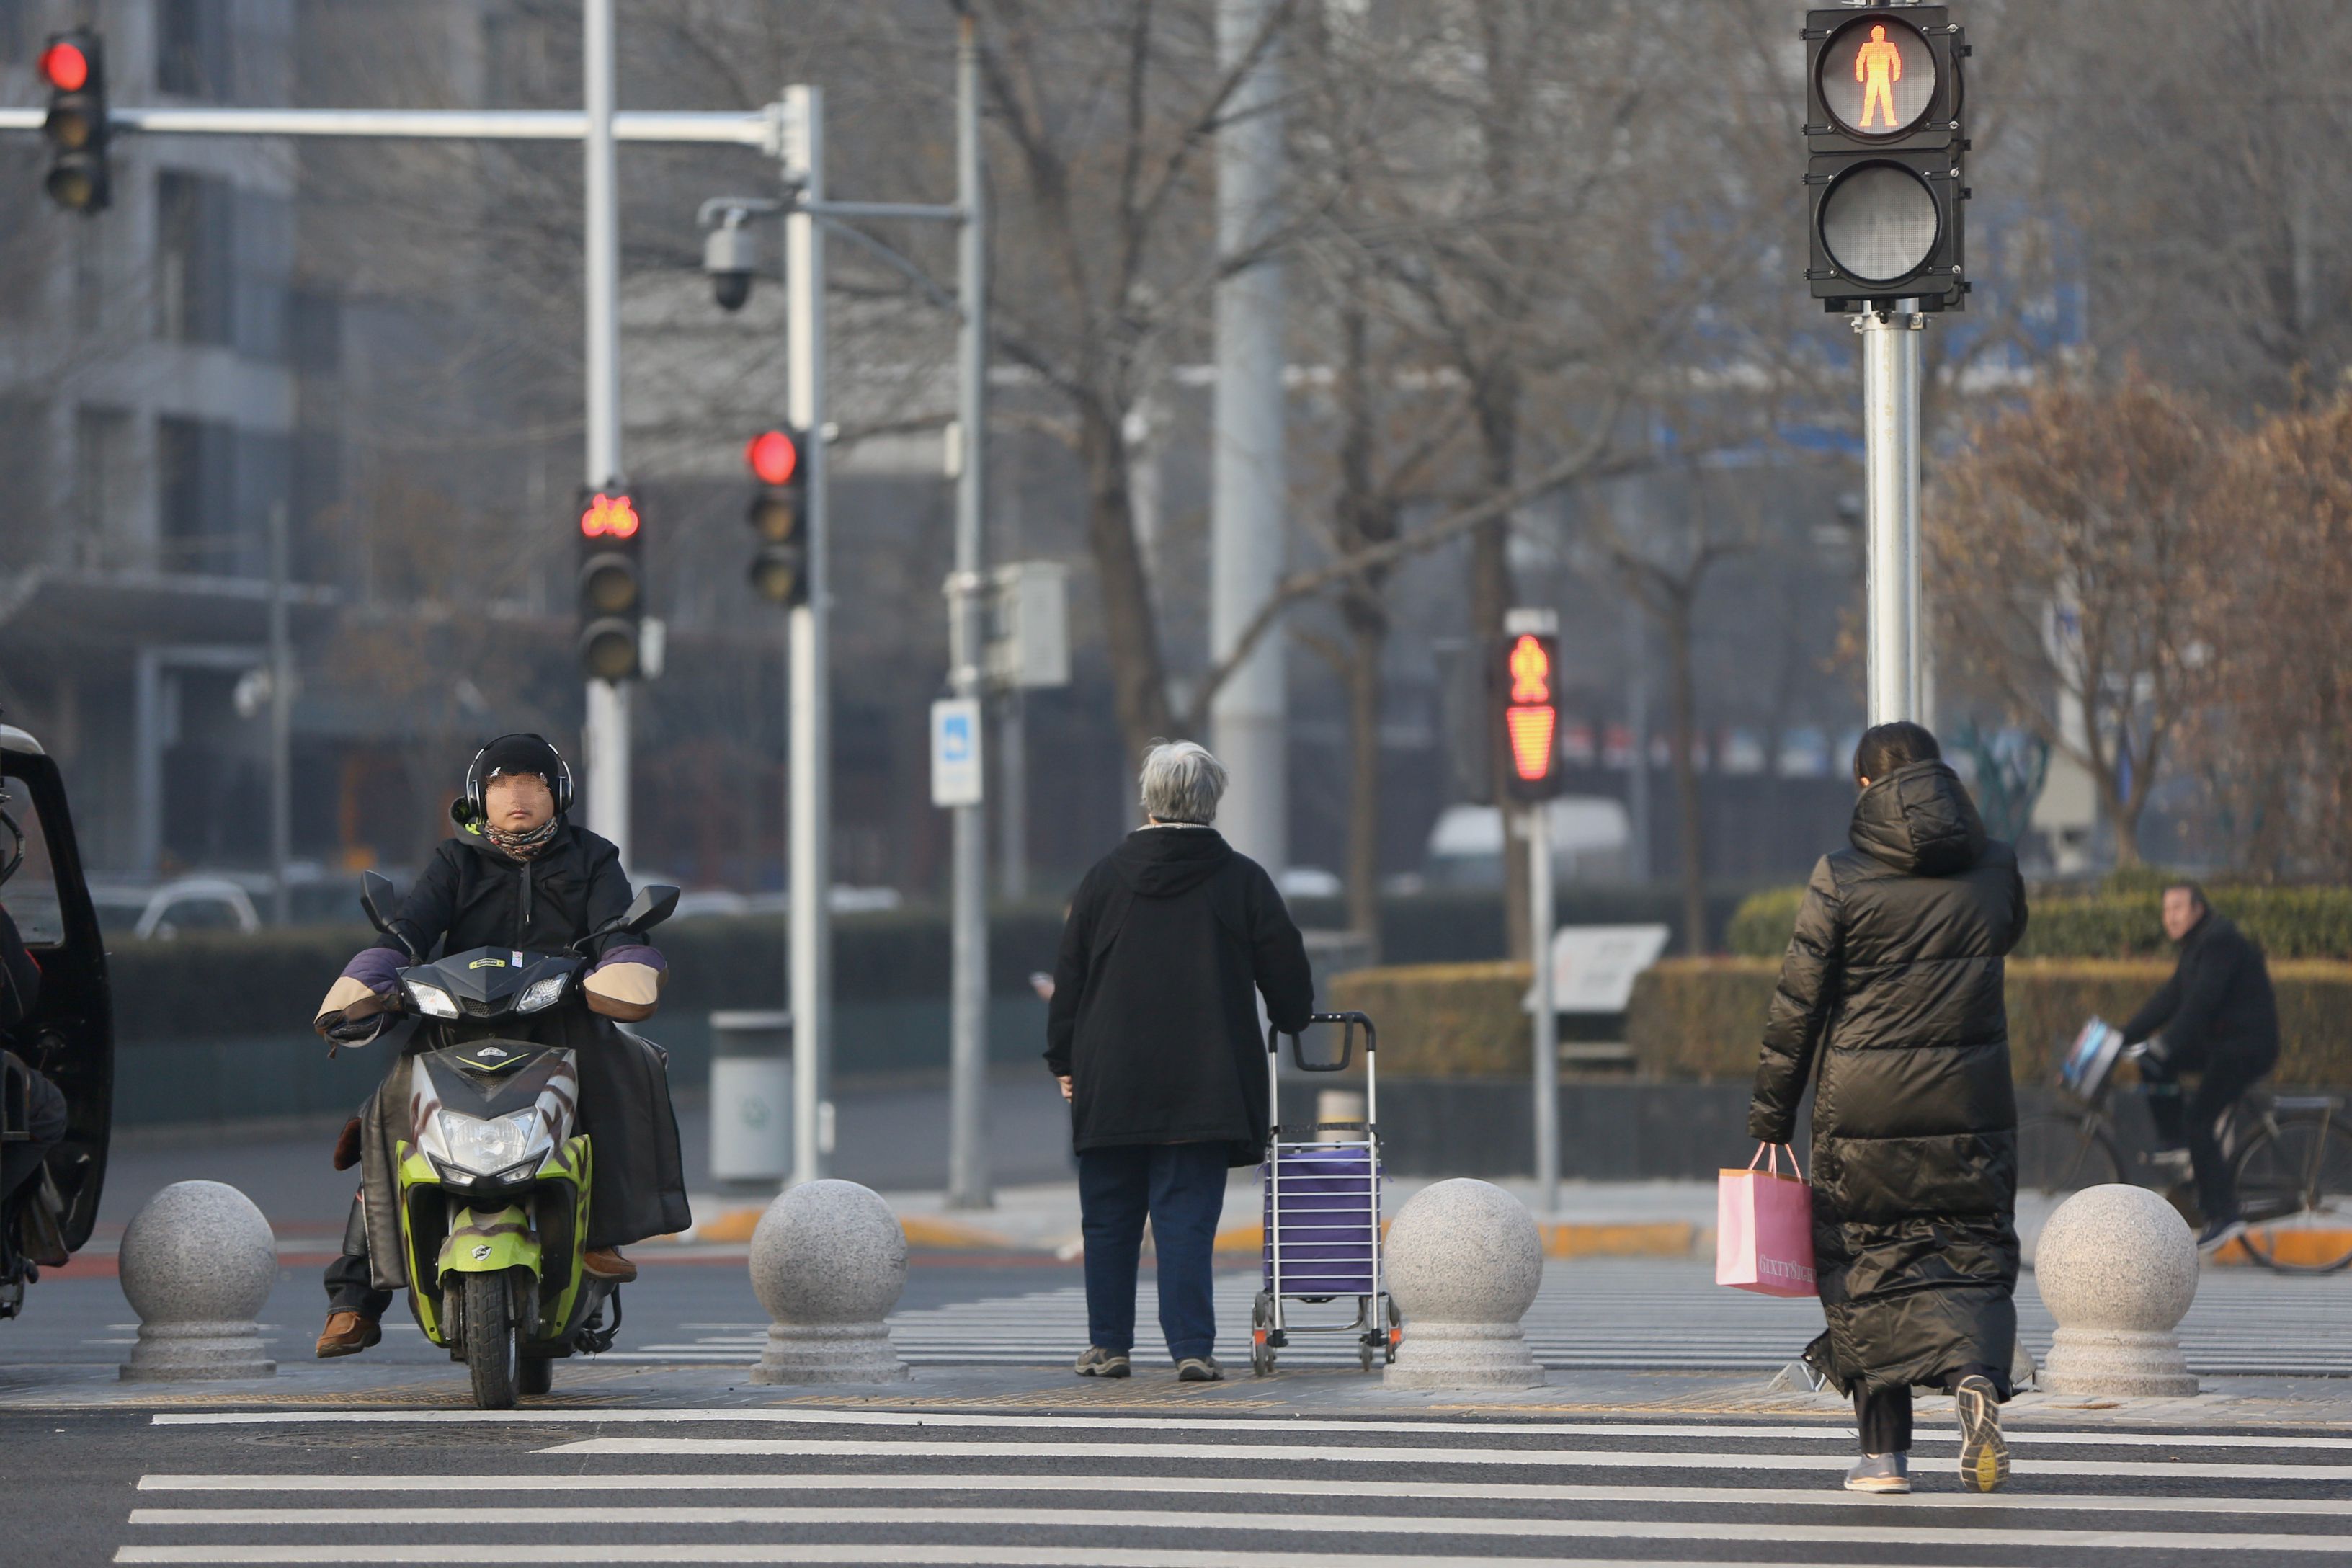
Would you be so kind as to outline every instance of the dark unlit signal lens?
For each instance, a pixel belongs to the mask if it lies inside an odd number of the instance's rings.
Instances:
[[[1921,176],[1896,163],[1874,162],[1855,165],[1829,186],[1821,201],[1821,238],[1831,260],[1843,273],[1863,283],[1892,285],[1914,275],[1932,258],[1941,228],[1937,200]]]

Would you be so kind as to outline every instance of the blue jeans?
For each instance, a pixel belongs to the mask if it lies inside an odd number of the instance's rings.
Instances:
[[[1227,1144],[1212,1142],[1129,1146],[1084,1151],[1078,1155],[1086,1279],[1091,1345],[1124,1355],[1133,1350],[1141,1232],[1148,1213],[1157,1252],[1160,1321],[1172,1361],[1211,1355],[1215,1330],[1212,1264],[1213,1240],[1225,1191]]]

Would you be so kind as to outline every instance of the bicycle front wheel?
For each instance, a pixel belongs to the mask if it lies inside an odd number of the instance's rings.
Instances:
[[[2107,1133],[2090,1120],[2051,1111],[2021,1118],[2018,1130],[2019,1192],[2055,1199],[2094,1185],[2117,1184],[2123,1180],[2119,1155]]]
[[[2242,1243],[2256,1260],[2279,1272],[2322,1275],[2352,1266],[2352,1130],[2332,1116],[2314,1115],[2278,1118],[2274,1128],[2259,1128],[2240,1153],[2235,1171],[2240,1210],[2248,1226]]]

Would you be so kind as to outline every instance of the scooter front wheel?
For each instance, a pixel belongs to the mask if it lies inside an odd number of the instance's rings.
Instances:
[[[476,1403],[482,1409],[508,1409],[515,1405],[520,1377],[520,1342],[511,1310],[511,1294],[505,1272],[468,1273],[462,1276],[464,1350]]]

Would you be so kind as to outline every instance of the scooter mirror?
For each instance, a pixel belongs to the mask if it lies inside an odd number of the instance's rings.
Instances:
[[[641,933],[667,920],[674,910],[680,896],[680,889],[673,886],[652,884],[640,889],[625,913],[620,923],[621,928]]]
[[[386,911],[392,904],[394,889],[391,880],[378,872],[371,870],[362,873],[361,879],[361,902],[364,911],[378,931],[389,934],[389,922]]]

